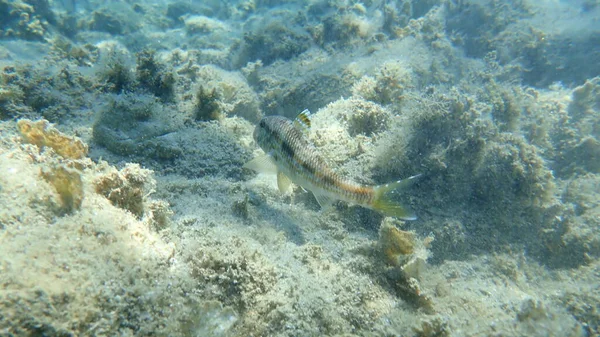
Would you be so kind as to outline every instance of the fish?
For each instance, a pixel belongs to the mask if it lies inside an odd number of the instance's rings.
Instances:
[[[266,154],[257,157],[246,163],[244,167],[260,173],[273,173],[277,175],[277,183],[279,190],[283,193],[289,192],[292,183],[300,186],[304,189],[312,192],[320,206],[324,209],[329,208],[335,201],[340,200],[377,211],[385,215],[395,217],[404,220],[416,220],[415,213],[397,201],[397,195],[409,187],[418,175],[386,184],[380,185],[360,185],[343,178],[328,165],[315,146],[309,141],[308,136],[311,127],[310,114],[309,110],[304,110],[293,120],[280,116],[266,116],[260,120],[253,133],[254,140]]]

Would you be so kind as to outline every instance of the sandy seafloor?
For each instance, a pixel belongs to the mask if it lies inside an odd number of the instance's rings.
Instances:
[[[574,1],[400,0],[222,1],[98,1],[0,0],[0,336],[600,336],[600,1]],[[313,112],[310,140],[339,174],[360,184],[380,184],[419,174],[423,175],[401,197],[418,215],[417,221],[401,221],[343,202],[322,211],[312,195],[298,187],[289,195],[279,194],[274,177],[245,170],[241,165],[262,152],[251,138],[254,125],[263,116],[277,114],[292,118],[306,107]]]

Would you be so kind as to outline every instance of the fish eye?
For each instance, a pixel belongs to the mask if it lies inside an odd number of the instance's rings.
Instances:
[[[260,127],[264,128],[266,123],[265,122],[264,120],[261,120],[259,124]]]

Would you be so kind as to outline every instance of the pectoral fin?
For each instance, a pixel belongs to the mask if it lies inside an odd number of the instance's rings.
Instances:
[[[290,189],[292,182],[289,177],[288,177],[284,174],[282,172],[278,172],[277,175],[277,179],[278,187],[280,192],[286,194],[290,191]]]
[[[257,172],[262,173],[268,173],[275,174],[278,170],[276,165],[272,159],[270,155],[266,154],[265,155],[259,156],[251,160],[242,166],[245,168],[251,169]]]

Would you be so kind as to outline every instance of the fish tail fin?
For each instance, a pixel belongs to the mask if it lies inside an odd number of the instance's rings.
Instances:
[[[371,205],[372,208],[388,216],[392,216],[404,220],[416,220],[416,216],[413,211],[404,206],[396,200],[396,195],[407,188],[413,183],[415,178],[419,177],[421,175],[415,175],[403,180],[401,180],[391,183],[375,186],[373,187],[374,195],[373,201]]]

